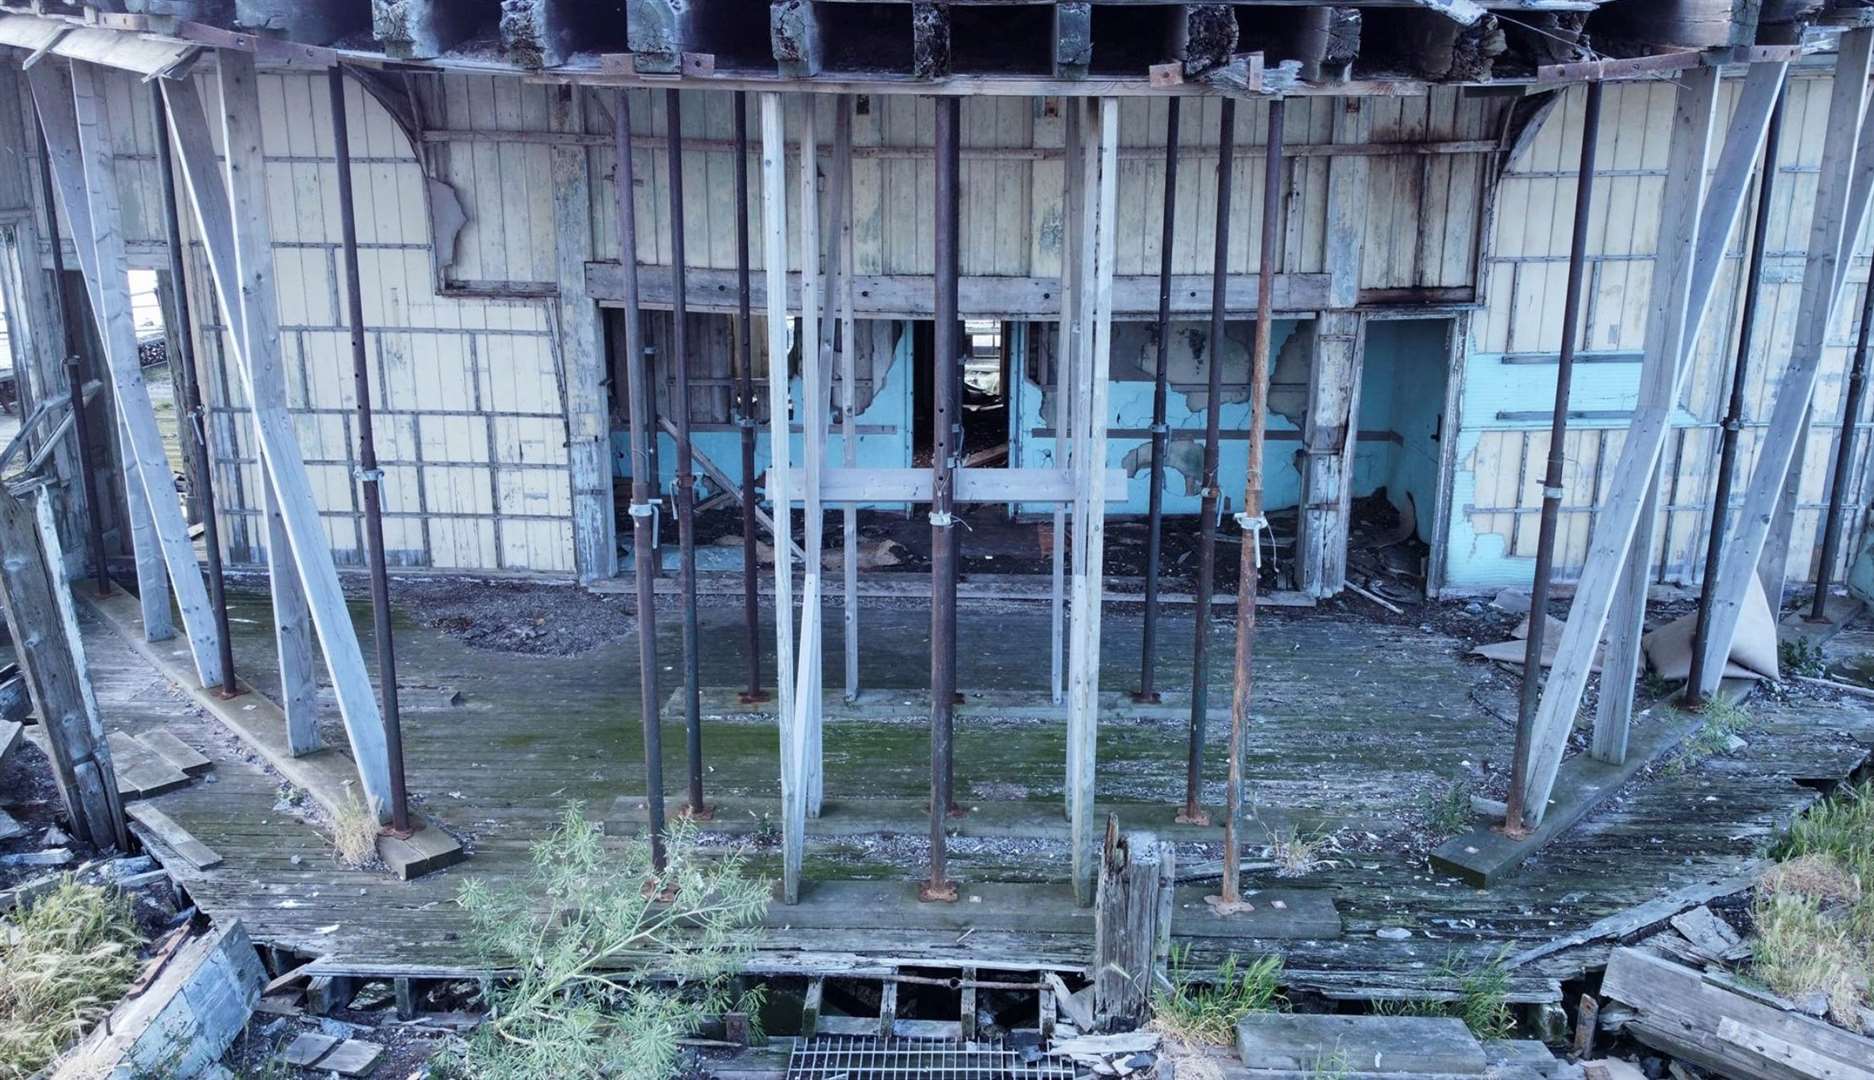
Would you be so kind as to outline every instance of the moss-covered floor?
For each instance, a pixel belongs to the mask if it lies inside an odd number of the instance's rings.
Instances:
[[[1484,893],[1431,873],[1424,853],[1453,827],[1433,806],[1452,781],[1489,791],[1508,755],[1515,684],[1497,667],[1468,657],[1462,620],[1428,607],[1423,622],[1378,623],[1346,609],[1278,610],[1260,616],[1255,714],[1247,772],[1253,807],[1246,887],[1303,891],[1332,905],[1340,931],[1293,941],[1203,933],[1200,952],[1285,952],[1297,980],[1328,986],[1423,979],[1454,954],[1474,960],[1549,940],[1661,893],[1747,871],[1771,835],[1815,797],[1813,782],[1839,779],[1867,758],[1870,702],[1809,696],[1758,700],[1748,748],[1732,756],[1655,771],[1609,802],[1504,886]],[[403,611],[396,630],[409,782],[426,813],[460,835],[473,854],[466,864],[410,883],[336,867],[323,838],[281,806],[277,781],[100,621],[87,617],[87,640],[109,724],[129,730],[169,723],[218,759],[214,780],[162,797],[163,808],[227,860],[188,881],[193,898],[216,917],[241,916],[256,939],[325,958],[333,970],[455,970],[474,964],[452,896],[465,877],[522,874],[527,847],[572,799],[620,835],[638,827],[643,787],[635,639],[617,634],[574,656],[479,649],[422,622],[435,614],[426,600]],[[1046,714],[1048,621],[1045,605],[966,606],[959,619],[959,684],[982,695],[957,725],[957,797],[977,809],[951,845],[951,869],[979,898],[937,927],[920,916],[880,920],[876,908],[910,903],[908,884],[924,875],[929,736],[916,708],[831,715],[825,730],[827,816],[810,835],[803,909],[774,908],[766,963],[782,968],[894,958],[947,963],[1084,963],[1089,938],[1070,910],[1062,805],[1062,723]],[[1111,716],[1101,725],[1097,795],[1130,828],[1160,828],[1195,875],[1220,854],[1213,835],[1169,825],[1184,788],[1185,725],[1174,708]],[[770,717],[716,711],[705,721],[706,792],[723,807],[722,845],[751,845],[757,870],[779,872],[771,834],[778,812],[777,733]],[[863,612],[864,684],[902,702],[928,679],[928,611],[897,600]],[[704,606],[702,683],[724,705],[744,672],[737,607]],[[271,632],[262,595],[236,596],[237,662],[244,676],[272,694]],[[1127,691],[1137,675],[1138,616],[1114,609],[1105,616],[1103,688]],[[1156,677],[1169,690],[1188,688],[1191,622],[1182,608],[1166,618]],[[1605,944],[1562,952],[1521,969],[1515,992],[1542,999]],[[546,585],[537,615],[526,590],[502,588],[485,615],[524,625],[565,615]],[[670,795],[680,797],[686,772],[681,711],[665,709],[664,772]],[[674,601],[667,601],[658,645],[665,690],[680,686],[681,653]],[[1206,800],[1221,802],[1226,722],[1215,720],[1207,737]],[[1215,627],[1212,702],[1227,705],[1232,626]],[[826,686],[841,685],[838,612],[829,608]],[[1058,929],[1039,928],[1030,913],[1058,910]],[[369,609],[353,605],[361,636],[369,642]],[[868,917],[841,921],[837,911],[863,902]],[[328,735],[343,743],[328,691]]]

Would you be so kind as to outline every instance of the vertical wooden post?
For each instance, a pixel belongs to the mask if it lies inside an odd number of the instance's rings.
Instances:
[[[831,180],[829,208],[837,224],[837,232],[829,244],[828,271],[832,281],[830,292],[840,309],[839,326],[841,463],[849,469],[857,466],[858,437],[856,419],[857,338],[853,304],[853,276],[854,254],[852,154],[853,98],[848,95],[835,96],[834,160]],[[844,698],[848,703],[858,700],[859,681],[858,505],[848,502],[842,509],[845,689]]]
[[[1175,879],[1175,847],[1158,841],[1151,832],[1135,831],[1120,835],[1116,819],[1109,816],[1099,879],[1095,918],[1095,940],[1093,974],[1095,1026],[1102,1031],[1129,1030],[1145,1018],[1155,991],[1154,980],[1168,953],[1172,890]]]
[[[1083,229],[1083,282],[1089,287],[1081,308],[1082,337],[1089,345],[1084,375],[1076,389],[1077,438],[1073,470],[1075,503],[1073,598],[1069,661],[1068,737],[1075,753],[1071,790],[1072,874],[1077,903],[1088,907],[1095,899],[1097,868],[1094,819],[1097,748],[1105,502],[1103,492],[1107,446],[1110,339],[1115,252],[1118,157],[1118,100],[1106,97],[1085,103],[1097,141],[1085,156],[1086,190],[1093,196],[1082,221],[1072,225]]]
[[[741,494],[743,566],[744,642],[747,684],[739,697],[744,704],[752,704],[768,700],[761,688],[757,540],[756,531],[757,509],[755,494],[757,407],[753,379],[748,172],[747,92],[738,90],[733,93],[734,123],[734,182],[736,242],[738,394],[741,461]],[[777,538],[774,551],[785,550]]]
[[[1055,354],[1054,467],[1070,469],[1073,455],[1073,388],[1078,385],[1075,375],[1080,358],[1078,309],[1083,290],[1080,280],[1080,223],[1084,198],[1081,141],[1081,110],[1070,106],[1063,109],[1063,192],[1060,288],[1062,300]],[[1051,674],[1051,700],[1058,705],[1065,700],[1066,596],[1067,539],[1071,521],[1069,505],[1057,503],[1054,507],[1052,533]],[[1075,749],[1070,742],[1067,752],[1068,764],[1067,801],[1071,801]]]
[[[1303,592],[1319,598],[1338,594],[1345,583],[1363,360],[1363,322],[1356,312],[1337,310],[1318,313],[1312,329],[1313,348],[1302,442],[1302,502],[1295,559]]]
[[[558,346],[564,363],[568,435],[568,467],[571,490],[574,567],[581,582],[609,579],[618,573],[617,532],[603,318],[598,305],[582,290],[562,289],[552,313],[558,320]],[[554,145],[548,152],[552,192],[554,255],[559,281],[583,281],[585,266],[594,256],[592,195],[594,182],[590,146],[571,142]],[[574,85],[549,88],[549,122],[553,131],[573,135],[586,135],[585,95],[603,93],[596,89]]]
[[[82,645],[68,637],[68,621],[61,612],[55,590],[65,587],[62,570],[50,564],[34,512],[0,486],[0,601],[36,713],[41,718],[57,781],[75,835],[103,847],[128,847],[107,748],[90,707],[82,663]]]
[[[790,905],[799,901],[806,807],[802,740],[794,708],[796,670],[793,633],[792,496],[789,483],[790,443],[788,357],[786,152],[784,114],[781,94],[765,91],[760,94],[762,194],[769,372],[769,411],[771,460],[767,485],[774,518],[777,719],[779,724],[783,825],[783,900]]]
[[[801,360],[804,530],[802,545],[807,555],[803,569],[802,626],[795,705],[804,741],[802,762],[807,816],[818,818],[823,800],[822,742],[823,684],[823,550],[824,514],[821,489],[827,424],[827,356],[822,341],[819,275],[820,246],[818,175],[817,95],[798,95],[801,111],[799,183],[800,235],[799,243],[801,324],[798,339]]]

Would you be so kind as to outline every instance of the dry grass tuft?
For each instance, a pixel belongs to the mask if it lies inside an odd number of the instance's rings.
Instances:
[[[118,891],[78,883],[69,876],[19,914],[0,921],[0,1080],[19,1080],[34,1076],[111,1009],[136,977],[141,939],[127,902]]]
[[[1858,1010],[1873,977],[1868,943],[1858,939],[1850,912],[1827,908],[1815,898],[1787,891],[1758,897],[1754,910],[1756,925],[1754,974],[1773,990],[1800,1002],[1819,995],[1826,999],[1828,1016],[1836,1023],[1855,1031],[1860,1029]]]
[[[1861,900],[1864,894],[1861,882],[1827,855],[1811,852],[1772,866],[1758,881],[1759,893],[1765,895],[1795,894],[1815,900],[1825,905],[1852,905]]]
[[[1285,960],[1278,954],[1264,955],[1243,966],[1232,953],[1213,971],[1193,972],[1188,965],[1188,948],[1173,947],[1168,975],[1172,990],[1159,992],[1154,998],[1152,1027],[1171,1039],[1190,1045],[1234,1045],[1236,1022],[1251,1012],[1281,1011],[1287,1004],[1279,989]]]
[[[1267,858],[1275,864],[1277,877],[1298,877],[1335,864],[1326,856],[1339,853],[1342,848],[1337,838],[1330,834],[1305,834],[1290,826],[1285,826],[1272,831],[1266,851]]]
[[[334,816],[332,824],[332,838],[335,859],[344,866],[355,869],[368,867],[377,861],[377,842],[380,832],[378,804],[375,798],[362,803],[354,793],[348,793],[347,801]]]

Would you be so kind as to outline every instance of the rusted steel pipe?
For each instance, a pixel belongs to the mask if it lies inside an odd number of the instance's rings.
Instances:
[[[627,379],[632,498],[629,512],[633,522],[633,548],[647,806],[654,866],[660,873],[665,867],[665,815],[656,653],[653,518],[657,510],[654,458],[650,452],[652,386],[642,345],[642,319],[636,258],[636,236],[631,125],[627,90],[618,89],[614,104],[616,164],[615,180],[620,259],[621,299],[624,310],[624,345]]]
[[[955,601],[956,597],[953,484],[956,452],[952,436],[957,403],[957,343],[958,233],[954,227],[958,213],[958,146],[959,98],[946,96],[937,103],[934,134],[935,192],[933,342],[933,496],[929,515],[932,534],[930,878],[919,888],[921,900],[955,902],[957,886],[946,877],[946,825],[952,798],[952,771],[955,676]]]
[[[1208,353],[1207,401],[1200,510],[1199,572],[1197,586],[1185,806],[1176,819],[1187,824],[1208,824],[1211,818],[1201,805],[1203,746],[1209,699],[1209,639],[1215,582],[1216,520],[1219,510],[1220,415],[1222,391],[1222,365],[1226,328],[1230,206],[1234,157],[1235,99],[1222,99],[1217,171],[1217,194]]]
[[[85,375],[80,343],[81,337],[68,294],[61,242],[58,231],[54,184],[50,164],[50,153],[41,123],[39,127],[42,195],[46,209],[53,276],[53,293],[59,310],[64,342],[65,366],[73,420],[72,431],[82,476],[82,489],[86,499],[89,548],[96,591],[99,596],[111,595],[112,587],[103,535],[101,510],[84,389]],[[232,672],[232,665],[224,665],[224,671]]]
[[[1603,85],[1597,81],[1587,83],[1571,244],[1564,297],[1562,331],[1535,566],[1510,785],[1504,831],[1519,835],[1525,828],[1523,808],[1526,767],[1542,678],[1541,663],[1566,460],[1564,451],[1592,200]]]
[[[213,465],[208,443],[205,412],[196,368],[181,235],[179,203],[174,180],[173,153],[166,116],[166,104],[159,85],[150,86],[158,136],[158,156],[175,324],[171,329],[180,354],[173,358],[183,393],[181,425],[185,447],[199,464],[200,500],[209,591],[216,626],[223,679],[218,695],[225,699],[239,695],[229,623],[224,572],[220,548],[218,516],[212,476]]]
[[[680,91],[671,87],[665,91],[673,285],[671,362],[675,365],[676,457],[675,499],[678,522],[680,558],[679,577],[683,608],[683,652],[686,713],[686,753],[688,769],[688,815],[701,820],[712,816],[704,800],[702,730],[700,702],[700,649],[696,585],[695,542],[695,491],[691,437],[691,398],[685,290],[684,194]]]
[[[1282,196],[1284,100],[1273,98],[1269,107],[1259,259],[1257,310],[1250,367],[1251,411],[1244,509],[1236,518],[1242,530],[1236,609],[1237,616],[1220,911],[1240,904],[1240,846],[1239,825],[1242,812],[1243,763],[1253,686],[1252,660],[1262,531],[1266,528],[1262,507],[1263,467],[1273,314],[1273,297]]]
[[[1758,310],[1760,288],[1787,89],[1779,93],[1767,127],[1750,246],[1730,391],[1722,427],[1718,471],[1712,505],[1704,573],[1691,648],[1691,665],[1684,691],[1689,704],[1701,704],[1702,659],[1710,632],[1711,611],[1717,588],[1739,447],[1751,347]]]
[[[392,831],[407,835],[411,830],[405,772],[381,505],[381,473],[376,456],[362,304],[362,295],[343,68],[337,65],[329,69],[328,81],[333,118],[343,259],[347,281],[348,323],[359,431],[359,478],[362,488],[383,726],[385,732],[391,799]]]
[[[1140,686],[1133,698],[1141,703],[1155,703],[1161,699],[1155,688],[1156,635],[1159,610],[1159,577],[1162,547],[1162,523],[1165,458],[1168,451],[1167,412],[1171,285],[1175,233],[1174,227],[1179,146],[1180,102],[1175,96],[1167,101],[1166,151],[1161,233],[1161,250],[1153,401],[1152,438]]]
[[[736,255],[738,320],[737,335],[740,416],[736,419],[741,437],[741,507],[744,563],[743,586],[747,687],[740,695],[742,703],[757,703],[769,699],[761,686],[756,499],[755,490],[757,424],[759,419],[752,368],[748,161],[746,91],[734,91],[734,128]]]

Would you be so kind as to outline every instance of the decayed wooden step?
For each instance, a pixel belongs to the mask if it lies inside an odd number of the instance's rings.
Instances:
[[[126,801],[151,797],[187,786],[190,778],[143,744],[121,732],[112,732],[107,738],[119,792]]]
[[[212,761],[187,743],[168,728],[157,728],[136,736],[136,740],[152,751],[175,768],[192,777],[209,771],[213,766]]]

